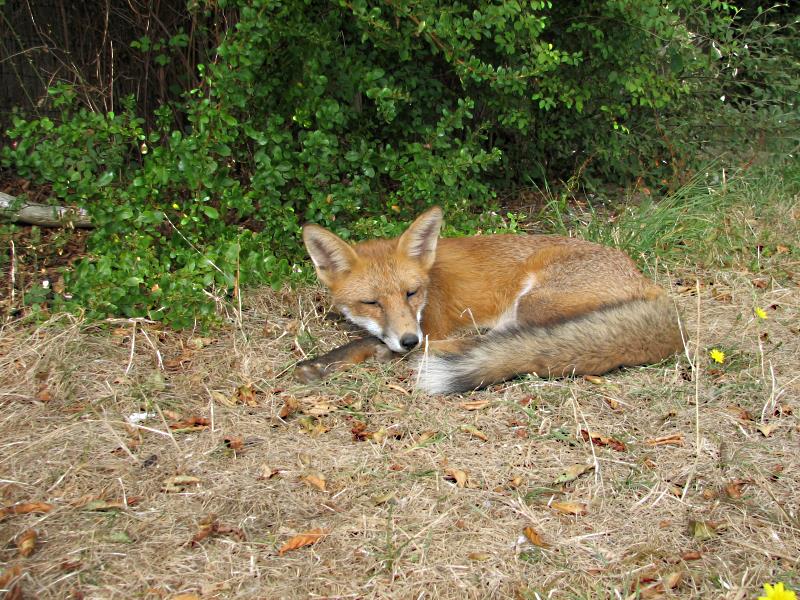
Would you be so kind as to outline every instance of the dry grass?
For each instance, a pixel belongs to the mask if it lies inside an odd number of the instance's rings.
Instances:
[[[771,258],[779,278],[737,270],[660,274],[680,304],[688,340],[688,354],[660,365],[610,374],[601,381],[523,379],[462,397],[426,397],[410,392],[414,376],[406,362],[358,367],[317,386],[303,387],[292,382],[288,372],[304,351],[328,350],[346,339],[341,326],[324,319],[324,301],[317,290],[250,293],[239,326],[219,329],[207,339],[126,320],[91,325],[63,315],[37,326],[8,322],[0,331],[0,487],[4,507],[23,502],[49,502],[51,512],[7,515],[0,523],[0,564],[21,569],[18,590],[34,598],[171,598],[182,592],[205,598],[516,598],[754,597],[764,582],[780,581],[800,589],[800,375],[800,293],[792,277],[798,261],[789,253]],[[319,527],[329,533],[315,544],[279,553],[288,539]],[[38,532],[35,552],[20,558],[15,541],[28,528]],[[549,506],[554,501],[586,504],[585,516],[563,515]],[[576,462],[596,467],[567,484],[554,482]],[[208,418],[207,428],[176,432],[169,425],[193,417]],[[586,442],[581,431],[623,442],[624,450]],[[533,527],[550,546],[535,547],[522,535],[524,527]],[[726,351],[726,363],[715,366],[707,356],[712,346]],[[169,489],[177,474],[198,478],[181,489]],[[281,419],[280,410],[296,398],[300,410]],[[151,415],[134,426],[126,421],[135,412]],[[485,407],[467,410],[464,401],[487,400]],[[763,307],[769,319],[755,317],[754,308]],[[652,444],[670,435],[676,444]],[[690,521],[707,524],[691,533]],[[324,491],[311,484],[322,475]]]

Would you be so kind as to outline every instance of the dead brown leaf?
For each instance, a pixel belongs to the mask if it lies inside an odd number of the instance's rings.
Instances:
[[[568,501],[554,501],[549,504],[550,507],[555,510],[564,514],[568,514],[578,516],[585,516],[588,512],[587,505],[584,503]]]
[[[23,600],[22,590],[19,584],[19,580],[22,576],[24,574],[20,565],[16,565],[5,570],[0,576],[0,589],[6,590],[2,600]]]
[[[463,409],[469,411],[473,411],[482,409],[486,407],[490,404],[490,400],[473,400],[475,401],[460,402],[458,406]]]
[[[469,560],[478,561],[482,561],[487,560],[492,557],[489,553],[483,552],[470,552],[467,556]]]
[[[33,513],[46,513],[51,511],[55,508],[54,505],[42,502],[29,502],[27,503],[21,503],[13,505],[0,509],[0,523],[8,516]]]
[[[739,499],[743,494],[743,487],[751,481],[748,480],[737,479],[728,483],[724,486],[725,492],[728,497],[732,499]]]
[[[271,479],[280,473],[279,469],[272,468],[269,464],[262,464],[259,471],[259,476],[258,474],[257,479],[262,480],[267,480]]]
[[[676,433],[678,434],[673,434],[656,438],[651,440],[645,441],[646,445],[653,447],[658,446],[668,445],[677,446],[684,446],[684,438],[682,433]]]
[[[191,486],[198,485],[201,481],[198,477],[186,475],[178,475],[165,479],[162,486],[162,491],[172,493],[177,493],[182,492]]]
[[[280,418],[284,419],[290,416],[299,410],[300,407],[299,402],[294,396],[289,396],[285,398],[284,403],[279,413]]]
[[[210,421],[208,418],[193,416],[170,423],[169,428],[175,433],[185,433],[203,430],[210,428]]]
[[[614,438],[597,433],[585,430],[581,430],[581,435],[585,441],[591,441],[592,444],[596,446],[607,446],[613,450],[620,452],[625,452],[627,449],[626,445],[621,441]]]
[[[208,537],[220,535],[228,535],[241,541],[245,539],[245,534],[240,528],[227,526],[220,523],[215,513],[209,513],[200,521],[198,530],[187,544],[193,547],[198,545]]]
[[[470,435],[483,441],[488,441],[489,438],[482,432],[473,425],[467,424],[462,424],[460,427],[461,430]]]
[[[527,540],[532,544],[539,547],[543,548],[547,548],[552,545],[544,541],[539,533],[532,527],[528,526],[523,529],[523,533]]]
[[[714,538],[717,534],[717,525],[709,521],[690,520],[688,525],[689,527],[689,535],[697,541],[707,541]]]
[[[278,552],[279,556],[281,556],[287,552],[311,545],[315,544],[328,534],[330,532],[323,528],[316,528],[307,532],[296,535],[285,542]]]
[[[445,470],[445,478],[454,481],[459,488],[464,488],[466,485],[468,477],[466,471],[454,468],[449,468]]]
[[[583,375],[583,379],[588,382],[597,385],[601,385],[606,382],[605,378],[599,376],[593,375]]]
[[[244,443],[243,439],[239,436],[224,436],[223,441],[224,445],[238,454],[242,452],[244,447]]]
[[[567,468],[554,482],[554,485],[558,485],[570,482],[576,479],[583,474],[594,469],[594,465],[588,465],[580,463],[576,463]]]
[[[32,555],[35,549],[38,536],[36,531],[32,529],[27,529],[18,535],[16,539],[16,544],[19,555],[26,558]]]
[[[236,390],[235,395],[238,399],[238,401],[248,406],[253,407],[259,406],[258,405],[255,392],[251,385],[241,385]]]
[[[688,551],[681,554],[681,559],[685,561],[691,561],[698,560],[702,558],[702,553],[698,551]]]
[[[779,428],[779,423],[774,422],[772,423],[766,423],[756,424],[755,428],[767,438],[771,437],[775,430]]]
[[[219,404],[229,407],[233,407],[237,404],[235,396],[229,396],[219,391],[211,390],[210,395],[213,401]]]
[[[325,476],[321,472],[314,470],[308,472],[301,478],[304,482],[320,491],[327,491],[326,487],[327,483]]]
[[[308,415],[316,417],[325,416],[335,411],[339,408],[335,404],[328,402],[324,401],[320,401],[309,407],[303,409],[303,412]]]

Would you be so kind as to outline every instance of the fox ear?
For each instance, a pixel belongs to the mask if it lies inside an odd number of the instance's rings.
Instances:
[[[310,224],[303,227],[303,237],[304,243],[315,267],[318,276],[322,283],[329,287],[338,276],[350,270],[357,260],[357,256],[352,247],[339,237],[326,229],[317,225]]]
[[[433,207],[419,216],[400,237],[398,244],[398,251],[406,256],[420,261],[425,269],[429,269],[434,263],[437,244],[443,217],[442,210],[438,207]]]

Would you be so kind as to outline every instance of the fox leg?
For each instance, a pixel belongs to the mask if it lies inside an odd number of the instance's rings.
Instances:
[[[296,367],[294,373],[295,378],[304,383],[322,379],[336,371],[344,370],[355,364],[358,364],[374,357],[380,360],[387,360],[393,355],[392,351],[379,339],[373,336],[369,336],[351,341],[320,356],[300,362]]]

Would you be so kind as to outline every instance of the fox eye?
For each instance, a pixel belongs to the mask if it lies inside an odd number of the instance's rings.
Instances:
[[[362,300],[361,303],[365,305],[377,305],[379,304],[378,301],[369,300],[371,301]]]
[[[407,298],[410,298],[417,294],[418,290],[419,289],[413,289],[415,290],[408,291],[406,295],[407,295]]]

